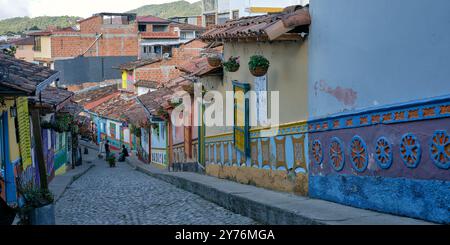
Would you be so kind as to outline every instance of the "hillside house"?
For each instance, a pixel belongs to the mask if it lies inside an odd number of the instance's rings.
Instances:
[[[34,43],[34,38],[32,37],[26,37],[28,38],[24,38],[17,40],[12,41],[11,44],[15,46],[16,50],[15,57],[18,59],[24,60],[28,62],[33,62],[34,60],[34,49],[33,51]]]
[[[310,18],[308,9],[301,6],[291,6],[280,13],[241,18],[219,25],[205,33],[201,38],[205,41],[215,42],[222,41],[224,45],[223,57],[225,61],[232,57],[239,57],[241,67],[235,72],[225,71],[223,78],[215,77],[205,77],[200,80],[207,91],[219,91],[226,106],[223,110],[224,126],[207,126],[202,123],[200,138],[200,155],[201,163],[206,166],[207,174],[217,177],[231,179],[245,184],[252,183],[257,186],[304,195],[308,195],[308,167],[306,162],[307,142],[308,98],[307,90],[308,80],[308,37]],[[271,62],[267,74],[257,77],[250,73],[248,63],[252,55],[262,55]],[[225,100],[226,91],[235,91],[233,106],[230,110]],[[272,107],[277,104],[270,99],[275,92],[279,93],[278,107]],[[204,113],[218,101],[216,97],[213,102],[205,105]],[[255,92],[255,97],[244,96],[248,91]],[[225,124],[231,116],[235,126]],[[271,121],[276,118],[275,113],[279,113],[278,120]],[[206,93],[205,100],[210,101]],[[231,110],[233,114],[227,112]]]

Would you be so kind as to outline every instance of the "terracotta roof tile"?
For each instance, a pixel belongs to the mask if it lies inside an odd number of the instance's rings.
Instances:
[[[176,68],[180,70],[194,76],[199,76],[199,77],[211,74],[221,74],[223,70],[222,71],[222,67],[214,67],[210,66],[208,62],[206,57],[202,57],[185,63]]]
[[[202,32],[202,31],[206,31],[206,28],[201,26],[188,24],[184,23],[182,23],[174,22],[169,25],[171,25],[180,28],[180,30],[192,30]]]
[[[140,80],[138,81],[133,85],[136,87],[142,87],[154,89],[157,89],[159,85],[159,83],[155,81]]]
[[[83,106],[89,103],[94,102],[100,99],[110,95],[118,92],[118,90],[117,85],[109,85],[111,86],[107,86],[98,88],[93,88],[81,93],[76,93],[74,97],[74,101]]]
[[[165,19],[150,15],[146,16],[138,16],[137,18],[137,22],[142,23],[170,23],[170,20]]]
[[[103,117],[119,121],[126,121],[126,117],[124,113],[134,106],[136,103],[134,96],[130,96],[127,94],[122,93],[122,94],[118,93],[117,95],[90,110],[91,111]]]
[[[124,113],[124,117],[126,121],[132,124],[137,125],[142,125],[148,120],[147,115],[143,107],[137,103],[132,106],[126,111]]]
[[[49,86],[41,92],[40,96],[36,96],[29,99],[32,101],[58,110],[63,107],[61,105],[69,103],[71,98],[74,96],[74,93],[70,91],[63,89]]]
[[[225,39],[225,40],[236,39],[250,39],[252,38],[264,41],[265,40],[273,40],[271,33],[276,32],[280,34],[275,36],[277,38],[289,32],[299,33],[305,30],[296,30],[295,32],[296,27],[303,26],[308,26],[311,22],[308,8],[304,8],[300,6],[293,6],[286,8],[284,12],[250,17],[245,17],[235,20],[231,20],[222,25],[219,25],[212,29],[204,33],[201,37],[201,39],[206,40],[213,41]],[[292,35],[293,39],[299,36],[297,35]]]
[[[126,63],[119,66],[118,68],[122,70],[131,70],[144,66],[155,63],[160,61],[162,59],[156,58],[158,59],[146,59],[138,60]]]
[[[150,92],[144,95],[139,96],[138,99],[142,104],[150,113],[155,114],[160,107],[164,107],[167,106],[167,101],[172,97],[174,93],[171,89],[165,88],[161,88],[153,92]]]
[[[6,88],[18,91],[31,95],[35,93],[37,87],[43,82],[47,80],[58,74],[58,72],[50,69],[46,67],[41,66],[17,59],[13,57],[6,55],[0,53],[0,69],[6,69],[9,75],[6,78],[0,77],[0,87],[4,87],[1,90],[5,90],[4,88]],[[54,77],[55,81],[58,78]]]
[[[28,38],[23,38],[16,40],[12,41],[11,44],[18,45],[34,45],[34,38],[32,37],[26,37]]]

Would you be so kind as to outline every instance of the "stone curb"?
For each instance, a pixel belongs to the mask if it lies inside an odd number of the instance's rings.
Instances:
[[[145,168],[133,159],[127,159],[126,162],[136,170],[143,173],[171,184],[177,187],[198,195],[203,198],[227,209],[234,212],[250,218],[262,224],[277,225],[384,225],[388,224],[395,225],[431,225],[434,223],[404,217],[386,214],[368,210],[359,209],[326,201],[300,197],[283,204],[273,200],[285,195],[282,193],[271,192],[270,200],[259,197],[254,199],[254,195],[247,191],[247,187],[240,191],[236,189],[219,188],[202,181],[189,179],[187,176],[177,176],[177,173],[170,173],[155,169],[155,170]],[[234,181],[230,184],[237,184]],[[228,182],[224,182],[225,187]]]
[[[156,173],[132,163],[130,159],[127,159],[127,163],[133,167],[138,171],[171,184],[177,187],[198,195],[207,200],[217,204],[231,211],[253,219],[263,224],[278,225],[326,225],[327,223],[312,219],[287,210],[268,205],[263,204],[243,197],[232,193],[226,193],[213,187],[168,174],[162,173]]]

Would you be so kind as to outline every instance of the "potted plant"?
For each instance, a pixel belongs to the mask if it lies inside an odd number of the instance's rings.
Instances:
[[[235,72],[239,70],[240,66],[239,57],[235,57],[231,56],[228,60],[229,61],[224,62],[223,65],[226,71],[231,72]]]
[[[139,138],[142,136],[141,129],[139,127],[132,125],[132,129],[131,130],[136,137]]]
[[[260,77],[265,75],[267,72],[270,65],[270,63],[264,56],[260,55],[255,55],[250,57],[249,65],[249,69],[252,75],[256,77]]]
[[[159,109],[158,107],[157,114],[158,115],[164,119],[165,119],[169,118],[169,113],[162,107],[160,107]]]
[[[217,51],[213,49],[208,49],[210,50],[206,50],[204,54],[206,55],[207,59],[209,65],[213,67],[217,67],[222,65],[222,54]]]
[[[106,159],[109,164],[111,168],[116,167],[116,158],[114,154],[109,154]]]
[[[194,88],[194,84],[192,83],[188,85],[183,85],[182,87],[184,91],[185,91],[191,95],[194,95],[195,91]]]
[[[180,98],[174,98],[169,100],[168,101],[168,102],[171,108],[176,108],[181,105],[182,105],[182,99]]]
[[[23,205],[19,208],[18,212],[20,219],[20,223],[24,225],[55,225],[55,217],[54,196],[48,189],[44,189],[38,188],[32,185],[28,185],[24,187],[19,184],[19,192],[23,198]]]

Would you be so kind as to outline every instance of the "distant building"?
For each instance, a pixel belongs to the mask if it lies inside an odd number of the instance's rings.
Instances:
[[[199,26],[203,26],[202,16],[200,15],[196,16],[191,16],[175,17],[169,18],[170,21],[187,24]]]
[[[246,1],[238,0],[202,0],[202,15],[203,19],[202,23],[207,27],[219,24],[224,24],[227,20],[236,19],[243,17],[262,15],[270,13],[281,12],[285,7],[295,5],[305,5],[309,3],[309,0],[250,0]]]
[[[199,26],[186,23],[175,22],[173,21],[153,16],[143,16],[137,18],[139,37],[139,45],[140,49],[139,56],[140,59],[161,58],[166,54],[170,57],[172,56],[172,49],[177,47],[181,44],[185,43],[199,36],[205,29]]]
[[[79,29],[71,27],[63,28],[51,28],[45,31],[35,32],[28,34],[34,37],[34,52],[35,50],[34,60],[45,66],[54,68],[54,61],[70,59],[78,56],[93,57],[128,56],[137,56],[138,52],[137,45],[137,28],[135,24],[136,18],[136,14],[109,13],[98,13],[89,18],[79,21]]]
[[[75,27],[57,28],[50,28],[47,30],[28,34],[34,37],[34,61],[42,65],[56,70],[61,71],[61,85],[69,85],[78,84],[86,82],[100,82],[106,80],[120,78],[120,74],[111,68],[125,62],[136,59],[138,55],[138,34],[136,22],[136,14],[122,13],[100,13],[78,22],[79,26]],[[79,70],[86,71],[80,74]]]
[[[29,37],[21,39],[11,42],[12,45],[16,47],[16,51],[15,56],[17,59],[24,60],[28,62],[33,62],[34,60],[34,52],[33,48],[34,44],[34,38],[32,37]]]

